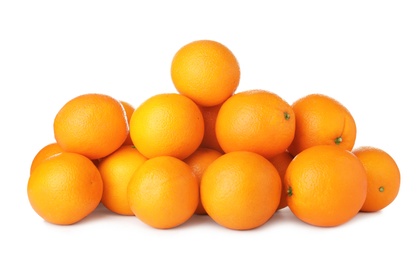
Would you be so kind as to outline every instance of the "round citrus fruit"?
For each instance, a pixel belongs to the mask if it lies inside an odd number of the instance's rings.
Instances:
[[[364,168],[360,160],[351,152],[333,145],[319,145],[308,148],[301,152],[292,160],[287,169],[284,180],[288,195],[287,198],[288,206],[297,218],[311,225],[327,227],[341,225],[354,218],[361,208],[365,200],[367,192],[367,176]]]
[[[264,224],[273,216],[277,209],[279,204],[282,189],[281,180],[277,171],[273,165],[264,157],[256,153],[245,151],[235,151],[223,155],[214,160],[207,168],[202,177],[200,186],[201,190],[201,202],[208,215],[216,222],[220,225],[229,229],[242,230],[254,229]]]
[[[96,159],[107,156],[121,146],[125,140],[128,134],[128,124],[126,115],[122,104],[117,100],[107,95],[101,94],[90,93],[75,97],[63,105],[56,115],[54,122],[54,135],[57,142],[65,151],[79,153],[91,159]]]
[[[162,229],[167,229],[176,227],[187,221],[194,213],[197,207],[199,200],[199,187],[198,182],[190,167],[186,163],[179,159],[171,156],[159,156],[147,160],[134,173],[128,185],[127,194],[128,192],[128,200],[131,208],[136,217],[146,224],[152,227]]]
[[[356,137],[356,125],[354,119],[348,109],[336,100],[326,95],[320,94],[309,94],[299,99],[292,104],[292,108],[295,113],[296,122],[295,131],[295,137],[287,150],[294,156],[303,150],[312,146],[325,144],[336,145],[351,152],[354,145]]]
[[[249,90],[235,94],[224,102],[219,110],[216,122],[216,134],[219,144],[225,153],[243,150],[257,153],[267,158],[270,158],[285,151],[292,141],[294,137],[295,127],[295,118],[294,113],[290,105],[280,97],[274,93],[264,90]]]
[[[191,99],[181,94],[171,93],[165,94],[158,94],[149,98],[136,108],[130,120],[130,135],[135,146],[145,157],[150,158],[160,156],[172,156],[180,159],[184,159],[191,154],[198,148],[202,141],[204,133],[204,123],[202,114],[197,105]]]
[[[218,42],[210,40],[198,40],[185,45],[178,50],[173,58],[171,66],[171,77],[175,87],[179,93],[186,95],[198,104],[204,106],[213,106],[221,103],[234,93],[238,86],[240,78],[240,70],[238,62],[233,53],[225,46]]]
[[[400,171],[396,162],[388,153],[381,149],[369,146],[362,146],[353,150],[353,152],[361,161],[366,169],[368,184],[367,194],[366,199],[360,211],[369,212],[374,212],[383,209],[392,203],[397,196],[400,188],[400,182],[401,180]]]
[[[111,154],[101,159],[97,166],[101,174],[103,182],[103,193],[101,201],[103,205],[111,211],[118,214],[125,215],[134,215],[129,205],[127,195],[127,186],[133,174],[138,167],[147,160],[133,145],[123,145]]]
[[[193,172],[197,178],[198,182],[198,184],[200,184],[202,177],[203,174],[208,166],[216,159],[222,155],[222,153],[216,150],[208,148],[204,148],[200,147],[191,155],[185,159],[183,160],[192,168]],[[201,215],[205,215],[206,213],[205,209],[203,208],[202,203],[200,200],[199,203],[195,212],[195,214]]]
[[[97,168],[90,159],[82,155],[75,153],[64,152],[52,156],[41,162],[34,170],[29,178],[27,186],[27,194],[31,205],[38,215],[48,222],[55,224],[64,225],[73,224],[83,219],[87,216],[97,207],[100,202],[103,190],[103,184],[100,173]]]

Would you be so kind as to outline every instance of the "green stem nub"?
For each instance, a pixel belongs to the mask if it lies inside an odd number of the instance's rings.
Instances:
[[[334,141],[336,145],[340,145],[338,144],[342,143],[343,140],[342,137],[337,137]]]
[[[384,192],[384,187],[382,186],[379,187],[379,192]]]
[[[290,118],[290,114],[288,112],[284,112],[284,116],[285,120],[289,120]]]
[[[287,195],[290,196],[294,195],[293,194],[292,189],[292,187],[288,187],[287,191]]]

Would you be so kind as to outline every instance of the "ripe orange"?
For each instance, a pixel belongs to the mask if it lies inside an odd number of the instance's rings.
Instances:
[[[54,120],[54,135],[57,142],[65,151],[79,153],[91,159],[96,159],[104,157],[108,155],[120,147],[125,140],[128,134],[128,124],[126,115],[122,104],[117,100],[107,95],[101,94],[90,93],[75,97],[64,104],[57,114]]]
[[[200,109],[203,116],[204,124],[204,134],[203,139],[200,146],[203,147],[213,149],[218,151],[222,153],[224,153],[224,152],[221,147],[216,136],[215,128],[217,116],[219,111],[221,107],[221,105],[222,104],[214,106],[208,107],[199,106]]]
[[[281,193],[281,180],[277,171],[273,165],[264,157],[256,153],[245,151],[235,151],[223,155],[218,158],[209,165],[203,174],[200,186],[201,190],[201,201],[208,215],[217,223],[227,228],[238,230],[246,230],[255,228],[260,226],[267,222],[277,210],[279,204]]]
[[[27,194],[31,205],[37,214],[48,222],[55,224],[64,225],[73,224],[83,219],[87,216],[97,207],[100,202],[103,190],[103,185],[100,173],[91,160],[84,156],[76,153],[63,152],[52,156],[41,162],[34,170],[29,178],[27,186]]]
[[[294,156],[303,150],[313,146],[325,144],[336,145],[351,152],[354,145],[356,137],[356,124],[349,110],[338,101],[328,96],[321,94],[309,94],[299,99],[292,104],[292,109],[294,110],[296,119],[295,136],[292,142],[288,148],[289,152]]]
[[[333,145],[319,145],[308,148],[301,152],[292,160],[287,169],[284,179],[288,194],[287,198],[288,202],[288,206],[297,218],[311,225],[327,227],[340,225],[352,219],[360,210],[365,200],[367,192],[367,176],[364,168],[360,160],[353,154],[349,151]]]
[[[293,156],[287,151],[286,151],[277,155],[270,159],[270,162],[274,165],[278,172],[280,176],[282,183],[282,190],[280,202],[277,210],[287,207],[287,187],[285,186],[284,177],[287,169],[293,158]]]
[[[135,109],[130,121],[130,132],[133,143],[140,152],[142,154],[148,158],[160,156],[173,156],[180,159],[183,159],[190,155],[198,148],[202,141],[204,133],[204,123],[202,114],[196,104],[190,99],[183,95],[175,93],[170,93],[166,94],[158,94],[149,98]]]
[[[290,105],[280,97],[274,93],[263,90],[250,90],[235,94],[224,102],[219,110],[216,122],[216,134],[219,144],[226,153],[234,151],[244,150],[257,153],[267,158],[270,158],[285,151],[292,141],[294,137],[295,127],[295,118],[294,113]]]
[[[240,78],[240,68],[235,56],[226,46],[218,42],[210,40],[197,40],[189,43],[179,49],[173,58],[171,66],[171,77],[175,87],[179,93],[186,95],[198,104],[204,106],[212,106],[220,104],[233,94],[238,86]]]
[[[128,185],[127,193],[130,206],[136,217],[145,223],[155,228],[164,229],[173,228],[182,224],[188,220],[194,213],[197,207],[199,200],[199,189],[198,182],[190,167],[184,162],[172,156],[160,156],[149,159],[145,162],[137,169]]]
[[[205,148],[200,147],[191,155],[185,159],[184,160],[192,169],[193,172],[197,178],[198,182],[198,184],[200,184],[202,177],[203,174],[209,165],[216,159],[222,155],[222,153],[218,151],[213,149]],[[198,206],[195,212],[195,214],[203,215],[207,214],[204,208],[203,208],[201,200],[200,200],[198,204]]]
[[[369,146],[362,146],[353,150],[353,152],[361,161],[366,169],[368,184],[367,194],[366,199],[360,211],[369,212],[374,212],[383,209],[392,203],[397,196],[400,188],[400,172],[398,166],[393,158],[388,153],[381,149]]]
[[[30,173],[32,173],[35,168],[43,161],[53,155],[60,153],[64,151],[57,143],[50,143],[46,145],[39,150],[33,159],[30,168]]]
[[[98,168],[101,174],[103,182],[103,193],[101,201],[103,205],[111,211],[118,214],[125,215],[134,215],[129,205],[127,195],[127,186],[133,174],[138,167],[147,160],[133,145],[123,145],[111,154],[104,158],[102,158],[98,164]]]
[[[125,101],[120,101],[123,106],[124,107],[127,118],[127,122],[129,123],[133,113],[135,109],[135,107],[129,103]],[[126,138],[126,139],[123,144],[126,145],[133,145],[133,143],[129,131]]]

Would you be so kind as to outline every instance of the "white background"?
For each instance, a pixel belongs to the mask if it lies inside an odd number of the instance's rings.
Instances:
[[[251,259],[284,259],[321,258],[325,259],[390,258],[418,259],[417,243],[418,225],[418,118],[419,106],[416,92],[419,86],[419,9],[417,1],[206,1],[11,1],[0,1],[0,71],[1,107],[0,236],[1,240],[0,259],[20,259],[24,256],[48,259],[82,259],[108,257],[150,259],[168,257],[176,259],[238,259],[244,257]],[[58,226],[46,223],[32,209],[27,199],[26,188],[31,160],[38,150],[54,140],[52,126],[54,116],[65,102],[78,95],[91,92],[108,94],[137,106],[151,95],[163,92],[175,92],[170,76],[170,60],[181,46],[197,39],[211,39],[221,42],[233,51],[239,61],[242,75],[238,91],[261,88],[273,91],[290,103],[309,93],[323,93],[337,99],[349,109],[357,122],[358,132],[355,146],[372,145],[387,151],[398,163],[402,179],[399,195],[390,206],[377,213],[358,215],[348,223],[334,228],[314,227],[297,220],[288,209],[280,211],[264,226],[251,231],[234,231],[218,226],[209,217],[195,216],[182,226],[168,230],[158,230],[147,226],[134,217],[118,216],[101,207],[83,221],[71,226]]]

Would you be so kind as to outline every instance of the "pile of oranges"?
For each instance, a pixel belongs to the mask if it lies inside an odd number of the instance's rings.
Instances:
[[[378,148],[367,146],[354,148],[357,130],[355,121],[348,109],[336,100],[324,94],[307,94],[290,105],[277,94],[263,89],[237,91],[240,79],[240,67],[235,55],[223,44],[210,40],[197,40],[185,45],[174,55],[171,66],[171,77],[176,91],[153,95],[136,107],[105,94],[91,93],[83,94],[67,101],[57,113],[53,123],[55,142],[44,146],[33,158],[27,188],[28,199],[35,212],[47,222],[60,225],[69,225],[80,221],[93,212],[100,203],[116,214],[136,217],[151,227],[162,229],[174,228],[184,223],[195,214],[206,215],[223,227],[238,230],[254,229],[264,224],[279,210],[288,207],[297,218],[310,225],[326,227],[337,226],[347,222],[361,212],[379,211],[394,201],[400,188],[400,173],[397,164],[389,154]]]

